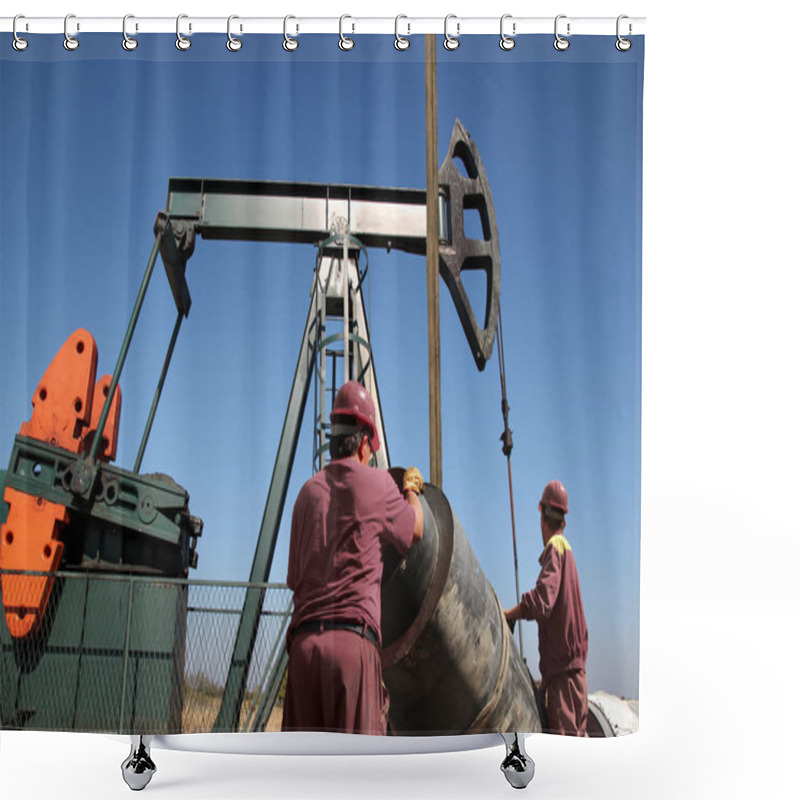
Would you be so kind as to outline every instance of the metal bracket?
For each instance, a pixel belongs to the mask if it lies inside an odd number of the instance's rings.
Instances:
[[[445,241],[440,243],[440,272],[451,294],[460,320],[479,370],[483,370],[491,354],[497,327],[500,295],[500,262],[498,228],[489,185],[477,148],[458,118],[455,123],[448,148],[448,154],[439,172],[440,187],[444,187],[449,208],[449,223],[443,232]],[[481,325],[479,325],[462,281],[463,271],[482,271],[486,277],[486,301]],[[465,232],[464,211],[475,211],[480,215],[482,240],[467,237]],[[457,159],[462,163],[467,177],[462,176],[456,163]]]
[[[16,436],[5,478],[6,485],[19,491],[62,505],[71,511],[87,514],[113,527],[137,532],[173,545],[182,545],[188,538],[202,535],[202,521],[188,515],[188,493],[166,476],[140,476],[107,464],[93,465],[93,489],[88,499],[76,492],[75,483],[82,483],[80,477],[87,464],[78,455],[33,439]]]
[[[196,229],[194,220],[173,219],[163,211],[159,211],[154,226],[154,235],[162,234],[159,248],[177,309],[184,317],[188,316],[191,305],[191,298],[185,277],[186,265],[194,250],[196,239]]]

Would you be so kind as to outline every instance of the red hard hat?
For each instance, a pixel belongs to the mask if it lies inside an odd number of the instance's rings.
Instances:
[[[343,385],[339,390],[336,395],[331,413],[331,422],[333,423],[334,417],[349,416],[354,417],[360,425],[369,427],[369,441],[373,452],[377,452],[380,447],[380,441],[377,432],[374,403],[367,389],[355,380],[351,380]]]
[[[548,483],[544,489],[539,505],[540,512],[543,505],[547,505],[557,509],[566,514],[568,511],[568,498],[567,491],[563,484],[557,480],[553,480]]]

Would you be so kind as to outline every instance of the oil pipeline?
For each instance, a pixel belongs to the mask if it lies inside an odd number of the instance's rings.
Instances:
[[[403,557],[387,557],[382,592],[383,677],[391,698],[389,722],[392,731],[415,735],[518,731],[537,732],[542,730],[532,679],[509,630],[499,600],[483,572],[458,519],[443,492],[429,483],[420,499],[424,514],[424,538]],[[402,476],[403,470],[391,470],[395,476]]]

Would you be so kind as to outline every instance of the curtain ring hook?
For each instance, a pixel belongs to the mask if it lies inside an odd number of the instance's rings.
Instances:
[[[226,44],[227,49],[232,52],[237,52],[242,49],[243,44],[242,40],[231,35],[231,21],[240,18],[236,15],[232,15],[228,17],[227,28],[227,32],[228,40]]]
[[[24,15],[18,14],[13,19],[12,27],[13,37],[12,45],[15,50],[20,52],[25,50],[28,46],[28,41],[17,34],[17,20],[26,18]]]
[[[453,14],[449,14],[445,17],[444,26],[444,37],[443,45],[448,51],[453,51],[459,48],[460,42],[457,37],[460,30],[460,23],[457,21],[456,28],[456,36],[454,37],[450,36],[448,32],[448,24],[449,20],[454,18],[457,19],[457,15]]]
[[[65,16],[64,27],[64,40],[63,45],[66,50],[73,51],[79,47],[79,43],[78,39],[69,35],[68,29],[69,19],[76,18],[76,14],[69,14]]]
[[[568,18],[566,14],[560,14],[555,17],[554,30],[555,37],[554,46],[557,51],[564,51],[568,49],[570,45],[569,39],[560,36],[558,29],[559,20]],[[570,24],[568,21],[567,26],[567,37],[570,33]]]
[[[354,40],[343,35],[343,23],[345,19],[353,19],[350,15],[345,14],[340,17],[339,26],[339,32],[340,38],[339,45],[340,49],[347,51],[351,50],[354,46]]]
[[[294,52],[299,46],[299,39],[289,36],[287,29],[288,27],[288,21],[296,19],[293,15],[287,15],[284,19],[283,30],[284,40],[282,46],[288,52]],[[296,33],[299,29],[299,26],[296,26]]]
[[[500,20],[500,40],[499,45],[502,50],[509,51],[513,49],[516,43],[513,37],[516,32],[516,24],[512,22],[512,36],[506,36],[504,32],[504,23],[506,19],[512,18],[512,14],[503,14]]]
[[[121,45],[127,51],[134,51],[138,46],[138,40],[134,37],[127,36],[127,21],[130,19],[135,19],[134,15],[128,14],[124,16],[122,24],[122,31],[123,37]]]
[[[614,46],[621,52],[625,52],[631,49],[632,45],[631,40],[621,36],[620,31],[620,24],[622,19],[629,19],[628,15],[621,15],[617,18],[616,27],[616,32],[617,40]],[[632,27],[629,22],[629,36],[632,30]]]
[[[180,24],[182,19],[188,18],[188,14],[179,14],[176,20],[176,48],[182,51],[188,50],[191,46],[191,41],[189,38],[182,36],[180,29]]]
[[[402,19],[407,19],[407,15],[398,15],[395,20],[395,36],[396,38],[394,44],[395,48],[399,51],[406,51],[410,46],[410,40],[405,37],[401,37],[399,33],[399,21]],[[410,24],[407,23],[408,33],[410,36]]]

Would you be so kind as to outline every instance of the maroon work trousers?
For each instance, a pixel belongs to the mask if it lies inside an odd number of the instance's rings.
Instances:
[[[372,643],[357,633],[346,630],[331,630],[322,632],[301,632],[292,637],[289,652],[288,674],[284,707],[282,730],[320,731],[385,735],[387,728],[389,697],[383,682],[379,651]]]
[[[585,670],[578,669],[557,675],[547,679],[545,687],[548,724],[547,732],[563,735],[584,736],[586,732],[588,709],[588,697]]]

